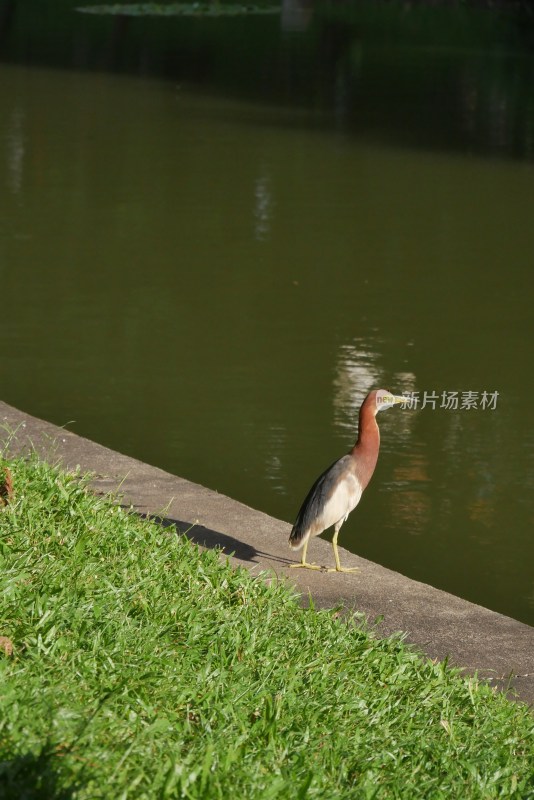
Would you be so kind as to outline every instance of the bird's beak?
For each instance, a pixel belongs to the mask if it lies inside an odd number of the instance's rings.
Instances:
[[[403,396],[397,396],[385,391],[378,391],[376,402],[377,406],[376,411],[377,413],[381,411],[392,407],[398,404],[407,404],[407,398]]]

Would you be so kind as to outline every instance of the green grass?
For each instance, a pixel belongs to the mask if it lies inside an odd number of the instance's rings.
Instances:
[[[263,575],[260,580],[220,562],[216,552],[202,552],[174,532],[144,520],[86,492],[82,481],[36,461],[12,461],[16,501],[0,512],[1,584],[0,633],[13,642],[13,656],[0,655],[0,798],[262,798],[426,798],[534,798],[534,721],[527,708],[410,651],[398,638],[379,640],[357,624],[347,624],[333,612],[302,610],[289,589]]]

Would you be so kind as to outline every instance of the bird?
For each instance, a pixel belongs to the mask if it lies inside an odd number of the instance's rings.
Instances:
[[[382,388],[370,392],[365,398],[360,408],[358,438],[350,452],[337,460],[320,475],[314,483],[301,506],[289,537],[289,545],[294,550],[303,549],[301,562],[289,565],[296,568],[321,569],[318,565],[307,562],[306,558],[309,541],[312,536],[318,536],[333,525],[334,533],[332,541],[335,563],[335,567],[328,569],[329,572],[352,572],[358,569],[341,566],[337,545],[339,530],[351,512],[357,505],[374,472],[378,457],[380,444],[380,436],[376,416],[380,412],[401,403],[406,404],[406,397],[394,395]]]

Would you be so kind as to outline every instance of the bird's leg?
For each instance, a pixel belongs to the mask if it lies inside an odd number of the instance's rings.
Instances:
[[[306,556],[309,538],[305,542],[303,548],[302,558],[300,563],[290,564],[290,568],[306,568],[316,570],[320,570],[321,568],[320,566],[306,562]]]
[[[360,570],[356,567],[350,568],[342,567],[340,563],[339,555],[337,545],[337,540],[340,527],[342,523],[336,525],[332,543],[334,554],[336,566],[333,568],[328,569],[328,572],[355,572]]]

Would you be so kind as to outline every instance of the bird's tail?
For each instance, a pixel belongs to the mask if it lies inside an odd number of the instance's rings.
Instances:
[[[289,539],[289,544],[292,550],[298,550],[302,547],[309,537],[310,533],[309,530],[304,529],[302,525],[297,521],[293,527]]]

